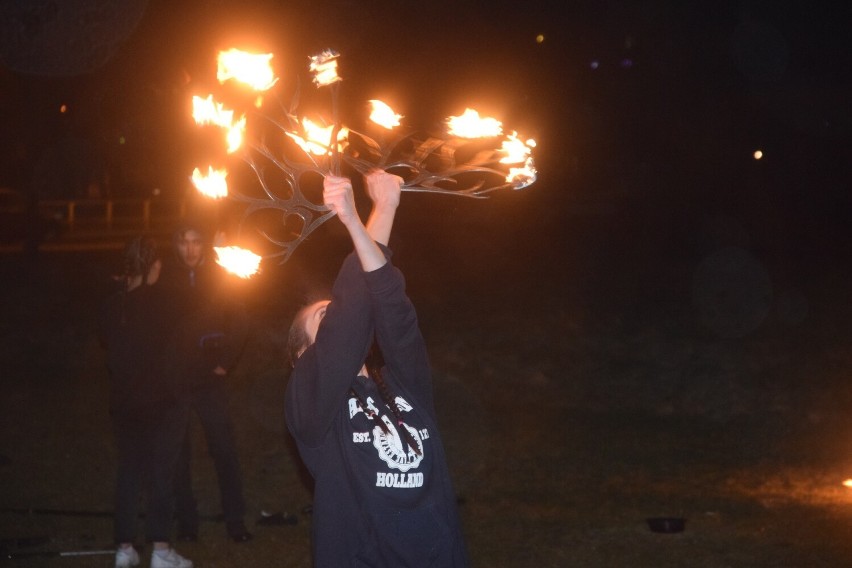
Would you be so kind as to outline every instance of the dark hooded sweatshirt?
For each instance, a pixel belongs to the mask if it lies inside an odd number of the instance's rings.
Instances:
[[[100,340],[107,351],[107,365],[111,379],[111,410],[115,413],[146,410],[153,405],[175,402],[177,395],[170,372],[173,333],[180,318],[180,304],[158,284],[152,286],[142,285],[129,292],[116,292],[101,304],[99,327]]]
[[[313,539],[314,564],[317,568],[378,567],[392,568],[417,567],[455,568],[468,565],[456,507],[456,502],[435,417],[430,367],[414,308],[406,294],[403,276],[390,262],[373,272],[363,272],[354,253],[345,260],[333,287],[332,298],[313,344],[298,358],[287,388],[285,405],[286,421],[306,465],[315,480]],[[400,409],[402,424],[385,404],[374,382],[359,374],[375,335],[385,361],[383,376]],[[414,452],[398,433],[405,427],[421,453]],[[351,396],[352,389],[361,396]]]

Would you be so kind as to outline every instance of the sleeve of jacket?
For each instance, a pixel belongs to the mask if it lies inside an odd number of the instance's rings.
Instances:
[[[376,338],[386,366],[393,376],[422,401],[432,404],[432,388],[431,369],[425,344],[419,325],[415,309],[405,290],[405,281],[401,272],[389,261],[383,267],[365,274],[374,320]]]
[[[373,327],[368,295],[361,267],[356,256],[351,253],[344,262],[333,285],[331,302],[319,327],[315,342],[299,357],[290,376],[285,397],[285,416],[288,427],[294,438],[309,447],[315,447],[321,444],[346,398],[352,382],[363,364],[372,341]]]

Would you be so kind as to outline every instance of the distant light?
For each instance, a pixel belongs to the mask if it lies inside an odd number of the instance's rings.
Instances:
[[[536,37],[536,41],[538,44],[542,44],[544,42],[545,38],[544,34],[538,34]]]
[[[161,193],[161,189],[159,188],[153,188],[152,193],[155,196],[159,196]]]
[[[595,70],[599,68],[600,64],[598,60],[592,60],[590,64],[591,69]]]
[[[621,66],[624,68],[629,68],[633,66],[633,60],[628,58],[626,58],[621,61]]]
[[[68,109],[67,105],[63,104],[60,107],[60,113],[66,113]]]
[[[126,140],[124,136],[120,136],[119,139],[119,143],[120,145],[124,145],[126,142]]]
[[[756,150],[755,152],[754,150],[753,156],[755,160],[759,160],[762,159],[763,155],[763,152],[760,150]]]

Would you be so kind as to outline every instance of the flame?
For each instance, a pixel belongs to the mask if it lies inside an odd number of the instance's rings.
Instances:
[[[337,73],[337,59],[340,55],[332,50],[326,50],[315,56],[310,56],[310,71],[314,73],[314,81],[318,87],[327,86],[331,84],[342,80]]]
[[[535,140],[529,139],[525,142],[519,139],[514,131],[502,144],[502,150],[507,155],[501,159],[499,163],[512,164],[524,163],[530,156],[533,148],[536,144]]]
[[[226,179],[227,175],[227,169],[215,170],[210,166],[206,175],[201,172],[199,168],[195,168],[191,178],[194,185],[200,193],[210,198],[217,199],[227,197],[228,193],[227,183]]]
[[[261,260],[261,256],[254,253],[249,250],[234,246],[229,246],[225,247],[213,247],[217,257],[216,262],[226,270],[231,273],[241,278],[246,279],[258,273]]]
[[[290,132],[286,132],[305,152],[320,156],[329,154],[331,146],[331,137],[333,133],[334,125],[323,127],[313,122],[309,119],[303,117],[302,124],[305,137],[300,136]],[[348,129],[344,127],[338,133],[338,150],[342,151],[344,144],[341,143],[348,139]]]
[[[481,118],[476,110],[467,108],[461,116],[452,116],[447,119],[449,134],[464,138],[481,138],[498,136],[502,134],[502,126],[501,122],[493,118],[485,117]]]
[[[226,139],[228,148],[227,149],[227,153],[232,153],[240,148],[245,138],[246,124],[246,117],[242,116],[240,120],[232,124],[231,126],[227,128]]]
[[[372,109],[369,118],[377,124],[389,130],[400,124],[401,115],[397,114],[385,103],[379,100],[369,100]]]
[[[852,479],[847,479],[842,482],[842,485],[848,488],[852,488]]]
[[[193,119],[200,125],[210,124],[226,128],[232,126],[234,111],[225,109],[223,105],[214,101],[212,93],[205,99],[198,96],[193,96]]]
[[[220,103],[214,102],[212,94],[205,99],[198,96],[193,96],[193,117],[196,122],[201,125],[211,124],[226,129],[226,139],[229,154],[239,149],[245,139],[246,121],[245,114],[238,120],[234,121],[234,111],[227,109]]]
[[[219,52],[218,59],[218,65],[217,78],[220,83],[232,79],[245,84],[257,91],[266,91],[276,84],[277,80],[271,67],[270,62],[274,54],[254,54],[235,49]]]
[[[531,157],[526,160],[523,167],[515,168],[510,168],[506,178],[506,182],[512,185],[514,190],[520,190],[527,187],[536,181],[537,177],[537,171],[534,165],[533,159]]]

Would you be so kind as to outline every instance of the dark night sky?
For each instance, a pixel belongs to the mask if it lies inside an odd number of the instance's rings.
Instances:
[[[78,181],[108,169],[116,191],[143,192],[155,187],[181,192],[194,157],[192,127],[186,114],[191,95],[210,86],[216,50],[233,45],[273,51],[281,77],[305,76],[306,57],[330,46],[340,52],[345,99],[353,105],[369,98],[397,100],[427,121],[441,118],[470,106],[492,110],[508,124],[539,141],[540,191],[557,191],[573,199],[604,199],[609,195],[648,195],[667,199],[672,205],[760,211],[770,199],[775,207],[817,217],[828,214],[839,227],[850,209],[852,170],[852,8],[841,3],[753,1],[704,2],[550,1],[513,2],[263,1],[194,0],[182,2],[124,0],[124,12],[108,12],[103,1],[78,0],[80,18],[48,2],[4,1],[0,6],[6,16],[1,56],[7,64],[0,72],[0,117],[4,123],[2,184],[27,187],[36,175]],[[45,47],[36,55],[22,53],[12,34],[23,29]],[[60,19],[62,38],[38,35]],[[758,165],[750,155],[760,147],[766,156]],[[137,24],[132,16],[140,7],[146,9]],[[71,110],[62,116],[56,110],[65,102]],[[38,162],[54,164],[46,174]],[[80,191],[64,182],[63,192]]]

